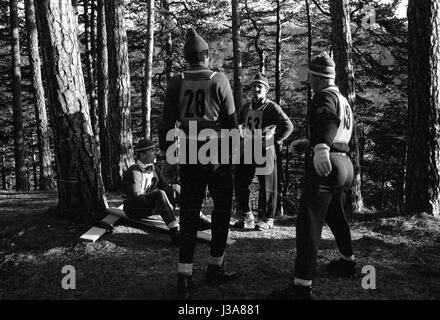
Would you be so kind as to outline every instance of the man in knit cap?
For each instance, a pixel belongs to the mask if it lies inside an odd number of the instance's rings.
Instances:
[[[312,282],[316,268],[319,243],[323,224],[325,220],[334,235],[341,258],[330,263],[327,267],[328,272],[337,276],[352,277],[355,273],[355,265],[351,239],[351,234],[344,210],[346,195],[350,188],[353,180],[353,166],[347,154],[349,150],[348,144],[352,135],[353,125],[353,117],[351,108],[346,98],[340,93],[338,88],[335,84],[335,64],[329,55],[324,52],[310,62],[309,69],[309,81],[314,92],[308,123],[309,132],[307,137],[310,142],[311,152],[313,159],[308,165],[306,174],[307,180],[303,189],[296,229],[296,235],[297,255],[295,263],[295,279],[287,289],[272,292],[272,299],[312,299]],[[303,139],[300,143],[294,142],[292,147],[296,148],[300,144],[305,144]]]
[[[243,130],[249,130],[253,138],[262,137],[262,146],[264,150],[266,162],[263,164],[249,163],[245,163],[244,158],[244,153],[240,164],[236,166],[235,179],[235,192],[237,203],[237,211],[241,216],[233,227],[239,228],[265,230],[273,228],[275,214],[277,206],[278,185],[277,180],[277,168],[276,151],[282,143],[292,132],[293,126],[290,120],[278,104],[269,100],[266,96],[269,90],[269,83],[267,77],[261,73],[257,73],[252,82],[252,99],[241,108],[238,113],[238,121]],[[256,168],[260,187],[259,192],[261,201],[258,216],[258,220],[256,224],[254,222],[254,216],[250,209],[249,204],[250,192],[249,188],[256,172]],[[261,130],[261,136],[253,136],[255,130]]]
[[[162,118],[159,128],[159,139],[161,150],[165,153],[173,142],[167,140],[167,133],[175,127],[176,122],[180,122],[180,128],[185,134],[186,139],[179,143],[191,145],[195,140],[197,148],[189,157],[193,156],[205,142],[198,134],[201,130],[206,129],[219,133],[223,129],[238,129],[235,107],[231,88],[228,80],[224,74],[219,72],[214,72],[209,69],[209,50],[207,42],[191,27],[187,30],[183,53],[186,61],[190,64],[189,70],[173,77],[169,82],[166,93]],[[195,247],[199,212],[208,186],[214,205],[211,219],[212,239],[206,274],[206,281],[210,284],[219,284],[235,279],[235,274],[226,272],[224,266],[224,254],[229,228],[231,214],[233,185],[231,164],[224,164],[217,161],[202,162],[197,159],[196,163],[179,163],[180,167],[181,193],[180,233],[181,241],[179,255],[177,287],[178,292],[188,295],[190,291],[196,288],[193,278],[193,258]]]

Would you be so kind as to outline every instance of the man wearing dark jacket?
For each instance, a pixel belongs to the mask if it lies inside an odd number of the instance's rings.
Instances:
[[[353,117],[351,108],[346,98],[340,93],[338,88],[335,84],[335,65],[329,54],[323,53],[311,61],[309,68],[309,81],[314,92],[312,104],[308,121],[310,146],[313,159],[308,166],[306,175],[307,179],[303,190],[296,228],[296,235],[297,255],[295,263],[295,279],[287,289],[272,292],[272,299],[312,299],[312,282],[316,267],[319,244],[323,223],[326,222],[334,235],[341,257],[328,265],[327,270],[336,276],[350,277],[355,274],[355,266],[350,229],[344,211],[345,199],[353,180],[353,167],[350,159],[347,155],[353,127]],[[304,140],[291,143],[295,149],[307,148],[308,143]]]
[[[181,239],[179,255],[177,291],[186,295],[196,287],[193,278],[193,257],[195,248],[198,219],[197,219],[207,187],[213,199],[214,207],[211,217],[212,240],[206,273],[206,281],[210,284],[219,284],[234,279],[235,274],[226,272],[224,266],[224,254],[229,228],[231,214],[233,185],[231,164],[226,164],[215,161],[202,162],[197,156],[199,151],[205,142],[199,135],[200,131],[205,129],[220,135],[221,129],[238,129],[232,90],[228,80],[222,72],[214,72],[209,69],[209,49],[206,41],[192,28],[187,31],[184,49],[184,57],[190,66],[189,70],[175,76],[170,81],[167,88],[162,119],[159,128],[159,136],[160,146],[163,152],[167,152],[173,142],[167,140],[167,134],[179,121],[181,130],[185,133],[185,138],[180,144],[188,144],[187,150],[191,150],[191,145],[196,147],[187,156],[191,159],[185,163],[179,163],[180,169],[181,191],[181,213],[180,217]],[[215,154],[211,155],[218,158],[219,154]]]

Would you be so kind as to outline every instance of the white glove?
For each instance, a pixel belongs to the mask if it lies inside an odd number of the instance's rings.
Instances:
[[[329,153],[330,149],[327,145],[322,143],[323,144],[319,144],[314,147],[314,153],[313,162],[315,170],[319,176],[324,177],[328,176],[330,173],[332,169],[332,165],[331,165]]]
[[[302,154],[306,152],[310,147],[310,141],[307,139],[301,139],[297,140],[294,140],[290,145],[290,150],[292,154]]]

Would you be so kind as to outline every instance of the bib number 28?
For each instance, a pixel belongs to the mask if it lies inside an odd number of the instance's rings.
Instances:
[[[189,118],[198,117],[204,117],[205,113],[205,91],[201,89],[196,90],[195,93],[192,89],[188,89],[184,92],[184,96],[188,98],[185,110],[185,117]]]

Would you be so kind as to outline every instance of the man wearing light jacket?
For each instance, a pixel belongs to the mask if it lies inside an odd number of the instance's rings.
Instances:
[[[347,154],[349,150],[348,144],[352,135],[353,125],[353,117],[351,108],[346,98],[340,93],[338,88],[335,84],[335,64],[329,55],[325,52],[313,59],[309,67],[309,81],[314,92],[312,104],[308,121],[309,131],[309,139],[313,158],[307,168],[306,181],[303,191],[296,229],[296,237],[297,255],[295,263],[295,279],[287,289],[272,292],[271,299],[312,299],[312,282],[316,267],[319,244],[323,223],[327,223],[335,237],[336,243],[340,253],[340,259],[333,261],[327,266],[327,270],[337,276],[350,277],[355,274],[355,266],[350,229],[344,211],[346,195],[350,188],[353,180],[353,166]],[[293,149],[300,149],[307,146],[307,141],[300,140],[292,143]]]

